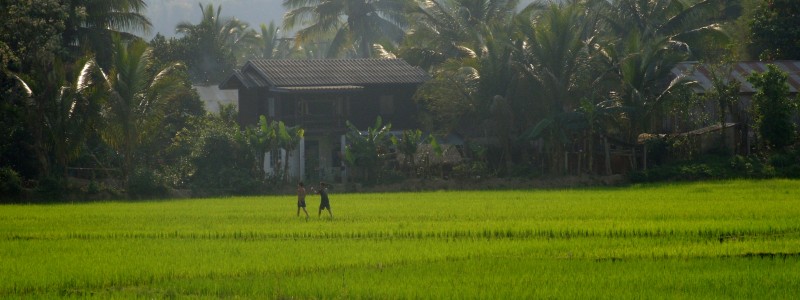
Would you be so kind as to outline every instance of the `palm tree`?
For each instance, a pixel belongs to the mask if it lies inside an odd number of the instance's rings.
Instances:
[[[256,37],[257,41],[254,48],[252,57],[263,59],[283,59],[292,57],[294,55],[300,55],[303,47],[294,47],[294,39],[290,38],[280,37],[281,31],[279,27],[274,22],[270,22],[269,25],[261,24],[260,29],[261,33]],[[311,44],[307,44],[307,46],[312,46]]]
[[[527,124],[527,132],[522,136],[528,139],[544,138],[549,149],[545,151],[550,155],[549,166],[551,171],[558,170],[561,154],[577,128],[576,121],[573,111],[580,107],[580,99],[585,98],[589,87],[587,86],[592,80],[590,66],[592,61],[590,50],[595,42],[596,20],[581,3],[559,4],[554,3],[544,6],[537,4],[529,7],[518,16],[516,21],[524,43],[519,44],[515,54],[515,64],[521,75],[536,94],[531,96],[527,107],[535,109],[521,110],[533,112],[526,117],[535,123]]]
[[[712,41],[718,44],[728,39],[722,29],[722,24],[729,16],[722,13],[731,3],[724,0],[703,0],[690,5],[678,0],[621,0],[611,3],[601,0],[595,2],[594,9],[603,13],[607,34],[599,44],[606,66],[616,70],[613,75],[618,82],[616,92],[625,107],[629,108],[633,113],[629,114],[625,140],[633,141],[640,132],[649,129],[656,117],[662,114],[668,107],[674,95],[692,83],[684,77],[672,78],[670,71],[677,64],[695,56],[692,50],[704,43]]]
[[[262,24],[260,25],[261,32],[259,44],[259,50],[257,54],[258,57],[264,59],[270,59],[275,58],[278,51],[279,45],[281,45],[280,40],[278,37],[279,29],[274,22],[270,22],[269,26]]]
[[[65,23],[65,29],[62,36],[62,41],[67,49],[71,52],[73,57],[78,57],[86,50],[95,53],[98,63],[105,68],[110,63],[112,54],[108,45],[112,44],[112,36],[120,36],[127,40],[138,38],[128,32],[135,31],[146,33],[150,30],[151,23],[143,13],[147,6],[146,0],[66,0],[66,5],[68,9],[68,17]]]
[[[405,14],[410,6],[410,0],[284,0],[283,5],[289,10],[284,17],[283,27],[289,30],[299,27],[304,27],[296,32],[296,43],[303,44],[331,33],[336,32],[327,53],[327,57],[339,57],[350,49],[354,49],[355,54],[359,57],[366,58],[372,57],[372,48],[375,44],[382,43],[397,44],[403,39],[407,23]]]
[[[249,28],[248,24],[235,18],[221,18],[221,5],[216,8],[211,4],[204,6],[200,4],[202,15],[201,23],[195,24],[187,22],[181,22],[176,27],[176,32],[183,35],[190,45],[190,51],[196,51],[190,54],[191,59],[188,63],[194,81],[205,84],[211,84],[227,77],[235,66],[246,58],[247,51],[257,40],[255,31]]]
[[[552,3],[546,8],[533,13],[529,19],[525,14],[520,14],[517,20],[519,30],[525,42],[517,49],[516,64],[523,74],[540,92],[538,98],[543,104],[546,112],[557,113],[573,110],[578,107],[582,86],[577,85],[587,79],[579,77],[585,72],[584,67],[590,62],[589,47],[593,45],[595,39],[594,32],[595,25],[592,18],[585,13],[585,7],[579,4],[563,5]]]
[[[736,16],[724,13],[729,8],[737,3],[727,0],[708,0],[694,1],[672,0],[620,0],[608,2],[604,0],[596,0],[592,9],[603,11],[609,32],[616,38],[625,40],[632,35],[638,35],[643,41],[655,41],[664,39],[691,52],[693,48],[702,48],[702,43],[717,42],[724,42],[728,40],[728,35],[722,30],[723,22],[732,21]]]
[[[497,137],[507,169],[511,167],[512,134],[515,124],[510,95],[514,87],[516,72],[511,66],[512,47],[516,38],[516,34],[512,19],[518,1],[502,0],[438,0],[434,1],[419,1],[412,17],[412,27],[401,55],[410,62],[430,70],[434,78],[423,86],[417,96],[421,99],[424,107],[436,117],[435,124],[428,124],[429,128],[445,132],[455,128],[478,135],[483,138],[489,135]]]
[[[164,116],[161,110],[164,103],[168,100],[171,93],[176,91],[175,87],[180,85],[175,77],[171,73],[181,65],[173,64],[163,69],[153,72],[148,68],[152,62],[152,52],[145,42],[141,41],[125,42],[115,37],[113,45],[115,52],[113,67],[108,74],[103,74],[104,86],[107,93],[107,102],[103,109],[103,115],[106,120],[104,129],[101,134],[105,141],[118,152],[122,159],[122,177],[126,185],[136,160],[137,148],[147,136],[159,130],[161,121]]]
[[[418,65],[425,69],[442,63],[448,59],[477,57],[483,49],[486,41],[485,36],[491,35],[496,26],[508,24],[518,3],[516,0],[416,0],[417,5],[411,12],[411,30],[407,37],[401,56],[413,64]]]
[[[76,71],[70,70],[69,66],[56,59],[51,64],[47,65],[48,70],[38,70],[24,79],[15,75],[14,77],[23,88],[28,98],[27,105],[33,136],[32,147],[38,160],[42,178],[54,175],[66,177],[68,164],[80,154],[81,147],[88,136],[92,125],[98,120],[102,93],[98,92],[97,88],[94,83],[93,77],[98,69],[96,63],[93,58],[85,57],[74,64]],[[53,167],[57,168],[58,174],[53,174]]]
[[[72,161],[79,156],[82,147],[99,120],[100,107],[103,101],[103,95],[101,87],[97,85],[95,79],[99,69],[95,60],[89,57],[85,57],[76,63],[77,68],[69,74],[69,81],[59,89],[55,102],[56,106],[52,116],[45,124],[48,128],[53,145],[53,152],[56,159],[56,166],[60,168],[63,176],[67,176],[67,168]]]

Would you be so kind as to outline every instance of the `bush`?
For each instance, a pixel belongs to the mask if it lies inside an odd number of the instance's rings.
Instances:
[[[22,181],[19,175],[16,171],[9,167],[2,167],[0,170],[0,200],[17,200],[21,197],[22,187]]]
[[[193,195],[198,196],[243,195],[254,194],[260,192],[263,185],[259,177],[251,174],[253,158],[249,156],[247,145],[236,139],[234,135],[218,132],[211,132],[203,138],[203,143],[201,149],[192,159],[196,169],[190,180]]]
[[[634,183],[648,182],[671,181],[684,181],[743,178],[770,178],[776,176],[776,170],[772,165],[764,163],[757,157],[734,156],[730,157],[709,155],[690,161],[681,162],[654,167],[645,171],[637,171],[629,173],[629,179]]]
[[[452,173],[452,177],[460,179],[469,179],[481,176],[488,176],[492,175],[488,168],[487,163],[480,161],[465,161],[453,167]]]
[[[157,198],[166,196],[169,193],[162,175],[161,176],[153,170],[142,168],[137,168],[129,178],[128,193],[129,197],[137,199],[152,198]]]
[[[40,180],[35,190],[36,199],[43,202],[53,202],[60,201],[65,199],[68,191],[66,183],[64,179],[59,177],[54,177],[50,176]]]
[[[771,155],[769,161],[771,165],[775,168],[776,173],[780,176],[790,178],[800,178],[800,148],[790,149],[784,153],[779,153]]]

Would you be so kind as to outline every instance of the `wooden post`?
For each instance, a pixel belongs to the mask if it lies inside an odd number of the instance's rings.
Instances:
[[[647,143],[643,144],[643,168],[646,172],[647,169]]]

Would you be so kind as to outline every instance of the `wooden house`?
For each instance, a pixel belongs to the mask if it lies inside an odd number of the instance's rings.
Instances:
[[[415,118],[416,106],[412,98],[418,86],[430,78],[426,72],[400,59],[318,59],[314,60],[250,60],[219,85],[221,89],[238,90],[238,121],[241,126],[255,125],[262,114],[269,120],[281,120],[288,126],[301,126],[305,131],[305,138],[294,153],[280,153],[280,160],[288,159],[290,177],[298,179],[335,181],[344,178],[344,165],[342,160],[345,144],[346,122],[350,122],[358,128],[363,129],[373,125],[379,116],[387,123],[391,123],[394,129],[410,129],[418,127]],[[273,169],[270,163],[277,160],[269,154],[265,168],[269,173]]]
[[[697,62],[686,62],[678,64],[671,71],[674,76],[685,76],[697,82],[694,89],[694,93],[703,94],[713,89],[713,78],[719,78],[725,82],[737,81],[740,83],[739,98],[726,112],[725,123],[734,123],[738,131],[729,141],[736,141],[736,145],[727,145],[738,153],[748,153],[754,137],[751,126],[753,121],[750,111],[753,96],[757,90],[746,78],[754,73],[761,73],[768,70],[767,65],[773,64],[788,75],[787,82],[791,99],[797,98],[800,90],[800,61],[743,61],[720,66],[713,66]],[[715,123],[706,126],[719,126],[719,109],[717,103],[704,103],[703,107],[710,116],[710,120]],[[675,125],[668,120],[662,124],[663,132],[670,132]],[[796,116],[794,122],[800,124],[800,120]],[[695,131],[685,133],[690,134]]]

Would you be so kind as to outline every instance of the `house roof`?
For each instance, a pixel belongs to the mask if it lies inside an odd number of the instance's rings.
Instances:
[[[233,75],[219,85],[221,89],[236,89],[242,86],[247,88],[262,87],[267,87],[277,91],[299,91],[340,90],[350,90],[368,85],[420,84],[429,79],[428,74],[420,68],[411,66],[402,59],[325,59],[303,60],[262,59],[247,61],[240,70],[235,71]]]
[[[757,90],[745,79],[752,73],[758,73],[767,71],[767,64],[774,64],[780,69],[788,74],[788,84],[790,89],[790,93],[795,94],[800,90],[800,61],[774,61],[770,62],[752,61],[747,61],[743,62],[738,62],[731,65],[721,67],[722,72],[728,73],[729,79],[735,79],[741,83],[740,92],[744,94],[753,94]],[[712,88],[712,82],[714,71],[708,64],[703,64],[696,62],[684,62],[677,65],[672,71],[673,75],[678,76],[686,76],[698,82],[699,86],[695,91],[699,93],[702,93]]]

